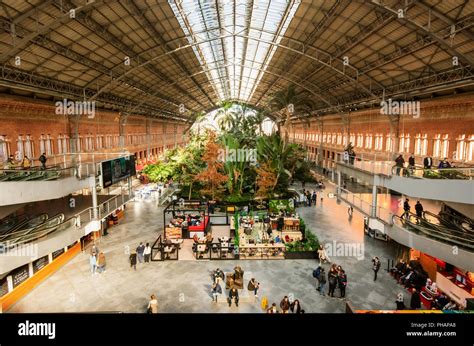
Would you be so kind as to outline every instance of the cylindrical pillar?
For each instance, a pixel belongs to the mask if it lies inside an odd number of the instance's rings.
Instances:
[[[93,217],[94,219],[98,219],[98,210],[97,191],[95,181],[95,177],[91,177],[90,180],[90,187],[92,198]]]
[[[372,204],[371,216],[375,218],[376,217],[377,201],[377,186],[375,183],[375,178],[374,181],[372,192]]]

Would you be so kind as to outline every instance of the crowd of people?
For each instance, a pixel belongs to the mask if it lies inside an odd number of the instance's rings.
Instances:
[[[16,158],[12,153],[7,159],[5,163],[3,168],[7,170],[20,169],[27,170],[32,168],[33,166],[33,160],[27,157],[29,156],[25,155],[24,155],[22,159],[20,158]],[[42,153],[42,154],[38,159],[41,165],[42,170],[46,169],[46,164],[47,160],[46,153]]]
[[[131,269],[133,267],[135,271],[136,269],[137,263],[149,263],[151,259],[151,254],[152,250],[149,244],[150,243],[143,244],[143,242],[140,242],[140,243],[134,252],[130,253],[129,258],[130,265]]]
[[[408,161],[407,169],[404,169],[406,161],[401,153],[395,158],[396,175],[400,175],[401,172],[404,175],[413,175],[416,168],[416,161],[415,156],[413,153],[409,156]],[[423,159],[423,170],[429,170],[433,168],[433,161],[432,157],[428,156]],[[437,168],[442,169],[452,168],[453,166],[446,157],[439,161]]]
[[[340,298],[345,298],[345,293],[348,281],[347,276],[344,269],[339,265],[333,263],[330,267],[327,274],[324,268],[320,264],[313,272],[313,276],[317,281],[317,286],[316,290],[319,291],[319,294],[325,296],[326,294],[325,288],[328,283],[328,288],[327,295],[334,298],[335,289],[339,289],[340,294]]]

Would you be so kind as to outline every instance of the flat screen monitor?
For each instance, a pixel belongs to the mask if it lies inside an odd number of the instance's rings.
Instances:
[[[102,165],[102,187],[106,188],[122,180],[126,179],[131,176],[136,175],[135,160],[135,156],[130,156],[128,157],[123,157],[102,162],[101,167]]]

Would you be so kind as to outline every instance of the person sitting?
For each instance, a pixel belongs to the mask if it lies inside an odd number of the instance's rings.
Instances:
[[[199,240],[199,238],[196,232],[193,237],[194,244],[195,242],[196,244]]]
[[[281,239],[279,235],[278,234],[275,238],[275,243],[281,243]]]

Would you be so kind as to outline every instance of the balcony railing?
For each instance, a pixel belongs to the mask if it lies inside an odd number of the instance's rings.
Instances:
[[[101,204],[96,207],[97,219],[94,214],[95,214],[94,207],[90,207],[84,210],[80,213],[76,215],[77,222],[77,226],[79,227],[88,223],[94,220],[98,220],[102,219],[106,217],[112,213],[131,199],[130,195],[121,194],[113,197]]]

